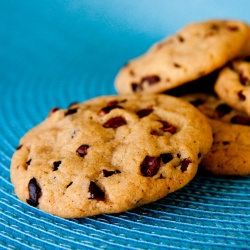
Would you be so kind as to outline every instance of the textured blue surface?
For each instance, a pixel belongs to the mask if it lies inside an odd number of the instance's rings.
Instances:
[[[66,220],[52,216],[20,202],[15,196],[9,176],[9,167],[11,158],[21,136],[44,119],[51,108],[56,106],[64,108],[74,101],[82,101],[97,96],[115,93],[113,82],[118,69],[129,59],[141,54],[154,42],[173,33],[189,22],[213,18],[240,18],[250,23],[250,4],[248,0],[226,1],[205,1],[193,0],[165,1],[161,0],[147,1],[111,1],[49,0],[37,1],[1,0],[0,5],[0,118],[1,129],[0,158],[1,183],[0,196],[0,248],[19,249],[147,249],[173,248],[178,249],[250,249],[250,177],[234,178],[218,178],[199,175],[185,188],[159,201],[125,213],[113,215],[104,215],[74,220]]]

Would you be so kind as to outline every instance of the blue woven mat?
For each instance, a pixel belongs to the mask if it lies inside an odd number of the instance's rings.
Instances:
[[[169,249],[250,249],[250,177],[234,178],[209,177],[199,174],[189,185],[159,201],[128,212],[114,215],[101,215],[90,218],[67,220],[50,215],[20,202],[14,194],[9,175],[9,169],[11,158],[21,136],[45,118],[52,107],[65,108],[74,101],[80,102],[93,97],[115,93],[113,82],[118,69],[129,59],[141,54],[153,43],[175,32],[189,22],[213,18],[239,18],[250,22],[250,1],[196,1],[165,1],[161,0],[149,1],[82,1],[78,0],[66,1],[55,0],[31,1],[0,1],[0,122],[1,126],[0,161],[1,180],[0,199],[0,248],[13,249]]]

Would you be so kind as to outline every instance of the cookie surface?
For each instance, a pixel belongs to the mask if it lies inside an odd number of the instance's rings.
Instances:
[[[123,95],[101,97],[79,104],[75,104],[66,110],[54,109],[46,120],[31,130],[20,140],[20,144],[13,156],[11,166],[11,178],[17,195],[21,200],[52,214],[67,218],[73,218],[90,216],[102,213],[115,213],[124,211],[159,199],[187,184],[196,175],[198,163],[210,148],[212,141],[212,135],[211,128],[207,122],[206,117],[190,104],[174,97],[163,95]]]
[[[250,58],[245,58],[245,60],[236,60],[232,62],[227,66],[220,71],[219,75],[214,87],[215,91],[219,97],[231,106],[237,109],[245,112],[250,116]]]
[[[215,175],[239,175],[241,176],[250,174],[250,142],[249,138],[250,132],[250,118],[246,114],[232,108],[223,101],[212,95],[201,93],[199,94],[190,94],[182,97],[191,103],[207,116],[213,131],[213,144],[210,151],[203,159],[201,163],[201,167]]]
[[[208,21],[189,24],[177,33],[154,45],[143,55],[131,61],[121,69],[116,78],[115,83],[116,88],[119,93],[134,93],[143,92],[160,93],[201,77],[219,68],[234,58],[248,52],[245,48],[250,35],[249,27],[246,23],[236,20],[210,20]]]

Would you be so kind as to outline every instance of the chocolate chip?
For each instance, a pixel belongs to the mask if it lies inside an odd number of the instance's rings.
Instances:
[[[235,124],[244,125],[250,126],[250,117],[243,116],[239,115],[235,115],[235,116],[231,118],[231,123]]]
[[[231,143],[228,141],[222,141],[223,146],[224,145],[227,145]]]
[[[16,150],[20,150],[21,149],[23,145],[21,143],[17,148],[16,146]]]
[[[212,24],[210,28],[213,30],[215,30],[215,31],[219,30],[219,26],[216,24]]]
[[[117,108],[119,109],[123,109],[123,107],[117,104],[119,103],[116,101],[111,101],[113,102],[109,102],[107,106],[101,109],[98,113],[98,115],[102,116],[107,114],[112,110]]]
[[[55,161],[54,163],[53,161],[52,169],[53,167],[53,171],[57,171],[59,166],[60,166],[61,162],[62,161]]]
[[[68,188],[74,183],[72,181],[65,187]]]
[[[250,86],[250,79],[244,75],[243,71],[239,71],[238,74],[239,79],[240,83],[244,86]]]
[[[190,159],[186,158],[182,160],[181,165],[181,171],[184,172],[187,170],[188,166],[192,161]]]
[[[148,75],[150,76],[146,76],[141,79],[141,83],[142,85],[145,81],[146,82],[150,85],[154,84],[160,81],[160,77],[157,75]]]
[[[104,177],[106,177],[113,176],[111,175],[122,173],[118,170],[115,170],[111,171],[103,169],[102,172]]]
[[[30,159],[26,162],[25,169],[28,169],[29,165],[30,166],[32,159]]]
[[[102,127],[109,128],[114,128],[114,129],[126,124],[128,123],[126,121],[123,117],[119,116],[117,117],[115,117],[110,119],[102,125],[104,126]]]
[[[159,120],[159,122],[161,122],[163,126],[159,129],[165,132],[168,132],[172,134],[174,134],[176,132],[176,128],[171,124],[170,123],[165,121]]]
[[[235,32],[239,30],[239,27],[235,25],[227,25],[228,30]]]
[[[181,68],[181,65],[177,63],[173,63],[174,67],[179,68]]]
[[[183,43],[185,40],[183,36],[179,35],[177,37],[179,41],[179,42]]]
[[[169,162],[173,159],[173,157],[171,153],[164,153],[166,154],[162,154],[160,155],[161,159],[163,162],[165,164]]]
[[[219,104],[215,109],[216,116],[220,118],[227,114],[231,112],[232,108],[226,104]]]
[[[240,90],[237,94],[239,98],[240,101],[245,101],[246,100],[246,96],[243,94],[243,90]]]
[[[146,156],[140,166],[140,169],[143,176],[147,177],[151,177],[157,174],[158,171],[160,167],[161,158],[159,157]]]
[[[136,112],[136,113],[140,119],[141,118],[142,118],[149,115],[149,114],[153,112],[153,109],[151,108],[147,108],[149,109],[142,109]]]
[[[95,199],[99,201],[103,201],[105,197],[105,194],[104,193],[98,185],[97,187],[97,184],[93,181],[91,181],[89,187],[88,191],[90,195],[88,199]]]
[[[142,77],[140,82],[139,83],[133,82],[131,83],[131,87],[133,92],[139,92],[143,90],[143,86],[146,82],[148,85],[152,85],[155,84],[161,80],[159,76],[157,75],[151,75],[143,77]]]
[[[142,90],[141,85],[133,82],[132,84],[131,82],[131,87],[133,92],[136,93],[134,92],[138,92]]]
[[[48,117],[52,115],[54,113],[59,110],[59,108],[55,107],[51,109],[48,115]]]
[[[65,116],[71,115],[77,112],[78,108],[78,107],[74,108],[70,108],[65,112]]]
[[[90,146],[86,144],[82,144],[84,145],[79,146],[77,150],[76,151],[80,157],[85,157],[83,156],[87,155],[87,150],[89,147]]]
[[[38,184],[35,178],[32,178],[29,182],[28,186],[29,194],[29,199],[26,200],[28,204],[35,207],[38,206],[39,203],[38,200],[41,194],[41,189]]]

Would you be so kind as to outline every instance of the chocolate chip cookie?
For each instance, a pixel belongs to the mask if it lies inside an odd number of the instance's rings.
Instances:
[[[213,174],[218,175],[237,175],[241,176],[250,174],[250,142],[249,138],[250,132],[250,117],[244,113],[234,109],[215,96],[210,94],[201,93],[197,94],[191,94],[181,97],[195,106],[206,115],[213,131],[213,144],[210,151],[203,159],[201,163],[201,167]]]
[[[250,52],[246,49],[250,34],[249,26],[244,22],[237,20],[210,20],[202,22],[192,23],[186,26],[177,33],[154,45],[143,55],[130,61],[121,69],[116,78],[115,83],[116,88],[119,93],[136,93],[143,92],[160,93],[201,77],[210,73],[226,64],[229,61]]]
[[[97,215],[103,213],[118,213],[162,198],[168,194],[179,189],[191,181],[196,174],[198,165],[202,158],[209,150],[212,143],[212,132],[205,116],[190,104],[180,99],[165,95],[135,95],[110,96],[100,97],[81,103],[72,105],[67,109],[53,109],[47,118],[21,138],[19,146],[13,156],[11,166],[11,177],[15,190],[16,195],[23,201],[49,213],[66,218],[74,218]]]
[[[215,91],[219,97],[231,106],[237,109],[245,112],[250,116],[250,57],[244,59],[238,60],[233,61],[220,71],[219,75],[214,87]]]

